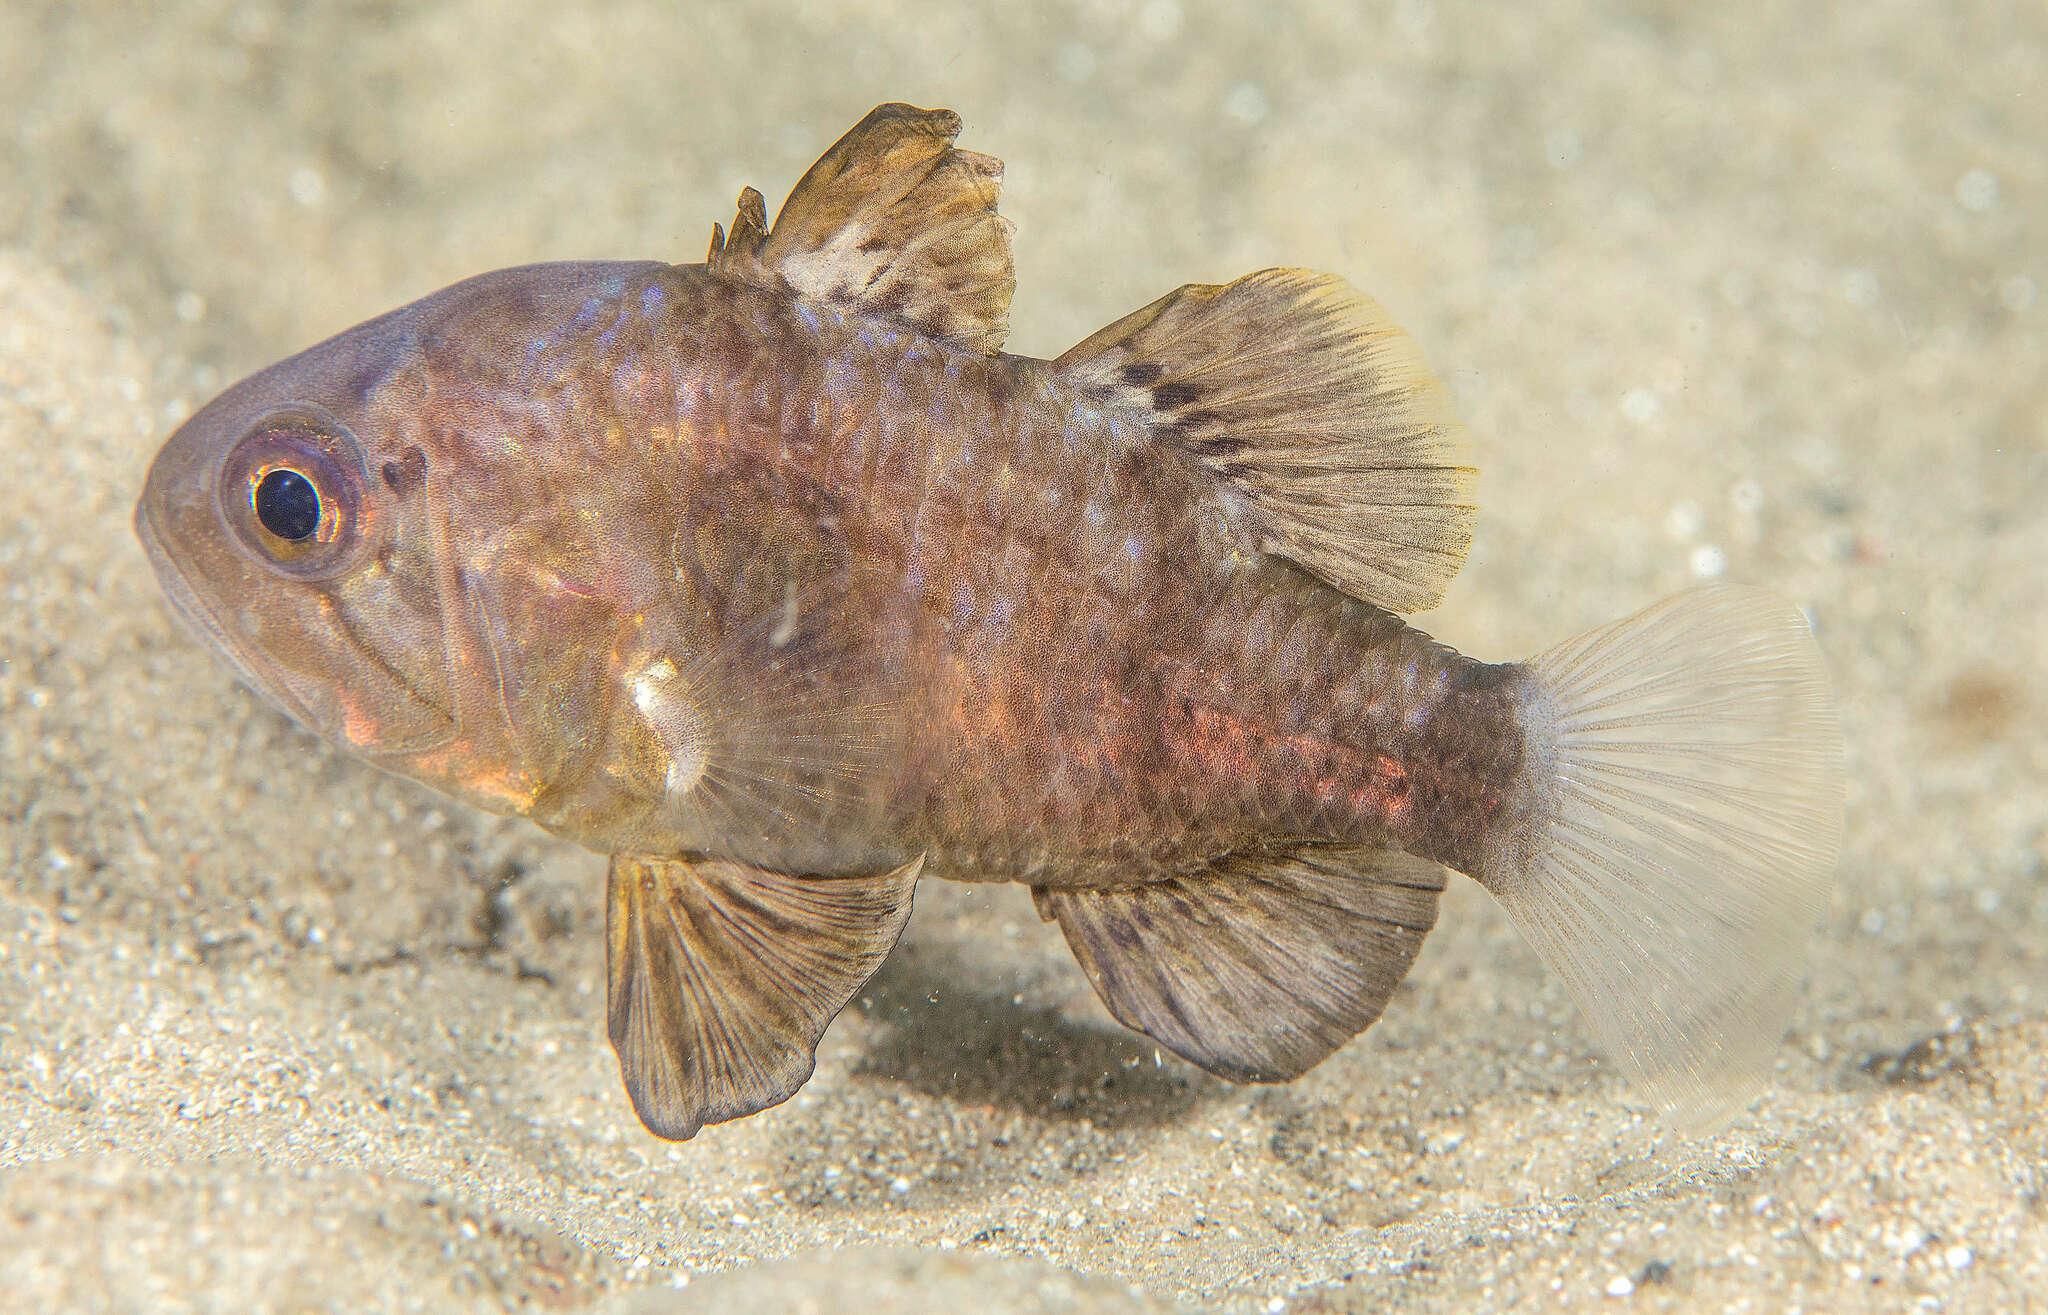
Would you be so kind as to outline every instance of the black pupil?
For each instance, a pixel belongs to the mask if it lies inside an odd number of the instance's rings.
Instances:
[[[281,468],[267,472],[256,488],[254,502],[257,518],[266,531],[280,539],[292,542],[302,541],[312,536],[318,527],[321,515],[320,496],[310,481],[297,471]]]

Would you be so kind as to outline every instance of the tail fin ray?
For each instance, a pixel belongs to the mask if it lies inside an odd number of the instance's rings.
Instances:
[[[1550,821],[1520,859],[1485,880],[1524,934],[1567,983],[1606,1048],[1675,1123],[1701,1128],[1727,1119],[1751,1099],[1781,1038],[1796,996],[1804,947],[1825,902],[1841,838],[1841,741],[1818,651],[1798,609],[1764,591],[1723,586],[1670,599],[1630,619],[1572,639],[1528,663],[1539,688],[1530,709],[1532,741]]]

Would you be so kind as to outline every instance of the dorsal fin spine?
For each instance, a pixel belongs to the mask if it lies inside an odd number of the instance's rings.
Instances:
[[[1002,170],[995,158],[951,146],[961,124],[954,113],[891,104],[878,107],[830,148],[799,181],[770,228],[760,194],[750,187],[741,192],[729,237],[708,263],[719,274],[896,321],[930,337],[989,355],[999,350],[1007,331],[1007,311],[1014,280],[1009,241],[1011,226],[995,212]]]

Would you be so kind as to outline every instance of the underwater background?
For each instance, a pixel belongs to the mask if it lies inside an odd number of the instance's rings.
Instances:
[[[2048,1289],[2048,117],[2048,12],[2035,4],[1301,4],[1278,9],[1169,0],[1032,5],[8,4],[0,12],[0,1283],[22,1309],[835,1311],[1439,1311],[1610,1303],[1617,1309],[2031,1309]],[[175,423],[233,379],[378,312],[490,267],[567,257],[696,260],[745,183],[777,202],[822,149],[881,100],[958,109],[965,147],[1002,157],[1018,272],[1009,349],[1046,357],[1173,287],[1287,263],[1340,273],[1384,302],[1450,384],[1479,449],[1481,514],[1471,560],[1424,627],[1476,657],[1518,657],[1710,578],[1769,585],[1806,608],[1834,673],[1848,748],[1848,842],[1803,999],[1764,1099],[1715,1139],[1669,1133],[1602,1063],[1566,993],[1475,885],[1453,882],[1439,925],[1381,1023],[1295,1084],[1232,1088],[1117,1028],[1023,889],[925,885],[902,947],[821,1046],[818,1076],[789,1104],[670,1147],[641,1132],[603,1033],[602,858],[467,811],[329,751],[250,695],[174,626],[127,524],[144,467]]]

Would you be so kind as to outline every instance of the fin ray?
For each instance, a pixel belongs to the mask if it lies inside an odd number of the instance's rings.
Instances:
[[[1520,856],[1482,879],[1526,936],[1567,983],[1605,1049],[1676,1124],[1702,1128],[1727,1120],[1754,1097],[1782,1037],[1797,994],[1804,948],[1827,897],[1842,829],[1841,741],[1819,655],[1802,614],[1766,591],[1724,586],[1679,596],[1622,622],[1570,640],[1527,664],[1540,686],[1529,715],[1553,818]]]

